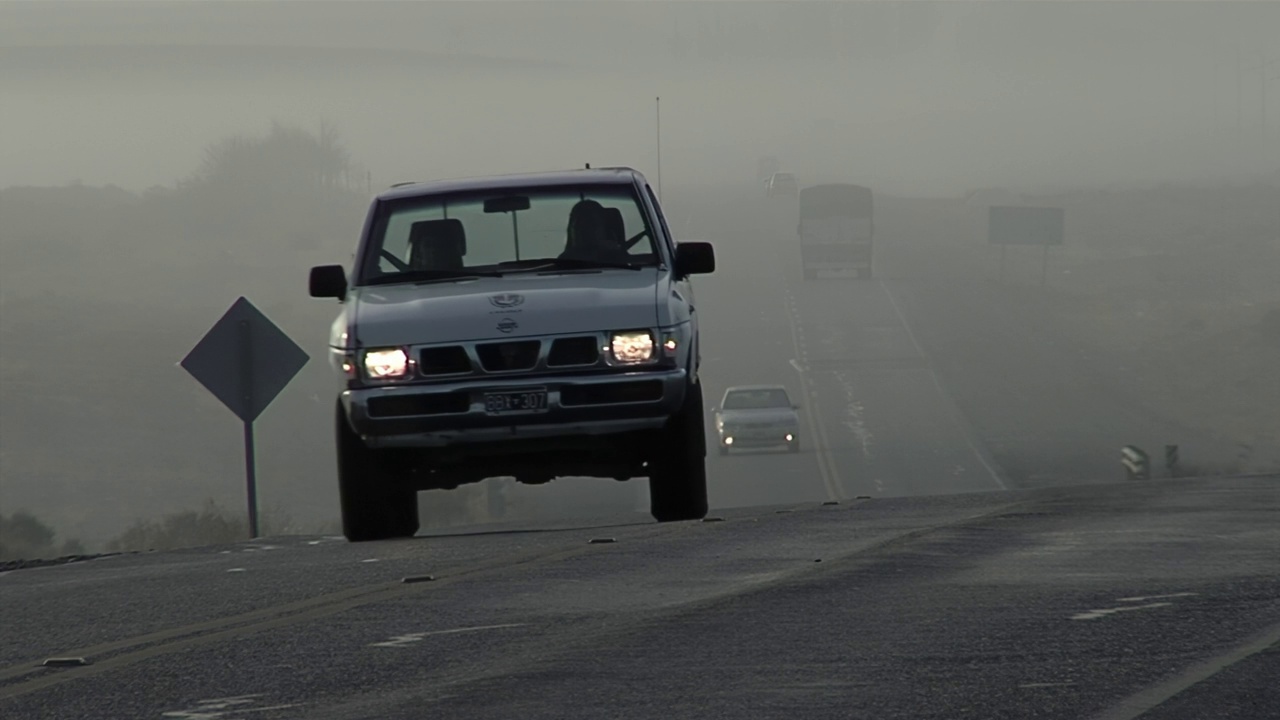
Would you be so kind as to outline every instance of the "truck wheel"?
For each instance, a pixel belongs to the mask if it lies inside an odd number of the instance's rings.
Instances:
[[[335,418],[340,506],[344,536],[351,542],[413,537],[419,528],[419,515],[416,492],[407,482],[407,465],[387,450],[374,450],[367,447],[351,428],[339,402]]]
[[[708,512],[707,488],[705,463],[706,443],[702,395],[700,383],[694,383],[688,388],[684,405],[678,413],[670,419],[662,434],[661,445],[656,449],[659,454],[650,461],[650,492],[651,514],[658,522],[702,519]]]

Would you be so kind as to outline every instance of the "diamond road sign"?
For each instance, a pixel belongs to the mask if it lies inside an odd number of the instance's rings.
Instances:
[[[181,362],[181,366],[243,421],[251,424],[286,386],[309,359],[308,355],[283,332],[244,297],[240,297]]]

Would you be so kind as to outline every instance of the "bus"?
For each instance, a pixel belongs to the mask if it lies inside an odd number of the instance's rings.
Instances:
[[[869,278],[872,274],[873,203],[871,189],[851,184],[824,184],[803,188],[798,195],[799,215],[798,233],[803,271],[805,280],[817,278],[820,271],[837,272],[855,272],[859,278]]]

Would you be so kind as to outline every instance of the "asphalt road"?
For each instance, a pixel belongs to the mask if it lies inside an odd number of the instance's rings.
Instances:
[[[793,207],[732,194],[672,214],[681,238],[715,240],[722,271],[698,283],[708,407],[732,384],[780,382],[803,404],[803,453],[710,455],[710,521],[657,525],[646,516],[644,482],[566,481],[511,491],[555,520],[516,519],[403,541],[354,545],[333,537],[286,537],[227,547],[120,556],[0,574],[0,718],[165,718],[236,719],[685,717],[1191,719],[1271,718],[1280,701],[1280,478],[1224,478],[1016,489],[986,439],[1019,446],[1032,467],[1043,409],[1030,395],[996,413],[972,402],[993,385],[967,385],[982,342],[1012,347],[1008,334],[972,338],[957,329],[966,310],[935,311],[951,295],[897,278],[802,281],[796,263]],[[1046,451],[1038,462],[1086,470],[1071,482],[1115,480],[1088,448],[1138,420],[1081,430],[1088,460],[1075,463]],[[1003,370],[1013,388],[1035,389],[1041,349],[1012,355]],[[44,668],[49,658],[83,658],[86,663]],[[1025,424],[1029,441],[1009,431]]]
[[[1170,481],[856,501],[723,511],[722,521],[656,525],[636,516],[523,532],[484,532],[361,545],[330,538],[282,538],[231,547],[123,556],[0,575],[0,716],[7,718],[469,718],[726,717],[1256,719],[1279,708],[1280,572],[1280,478]],[[84,667],[41,668],[49,657],[83,657]]]

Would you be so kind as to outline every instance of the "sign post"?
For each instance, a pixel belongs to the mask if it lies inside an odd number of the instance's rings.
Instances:
[[[244,297],[240,297],[212,327],[179,364],[243,422],[249,532],[252,539],[259,536],[253,423],[306,363],[309,359],[306,353]]]

